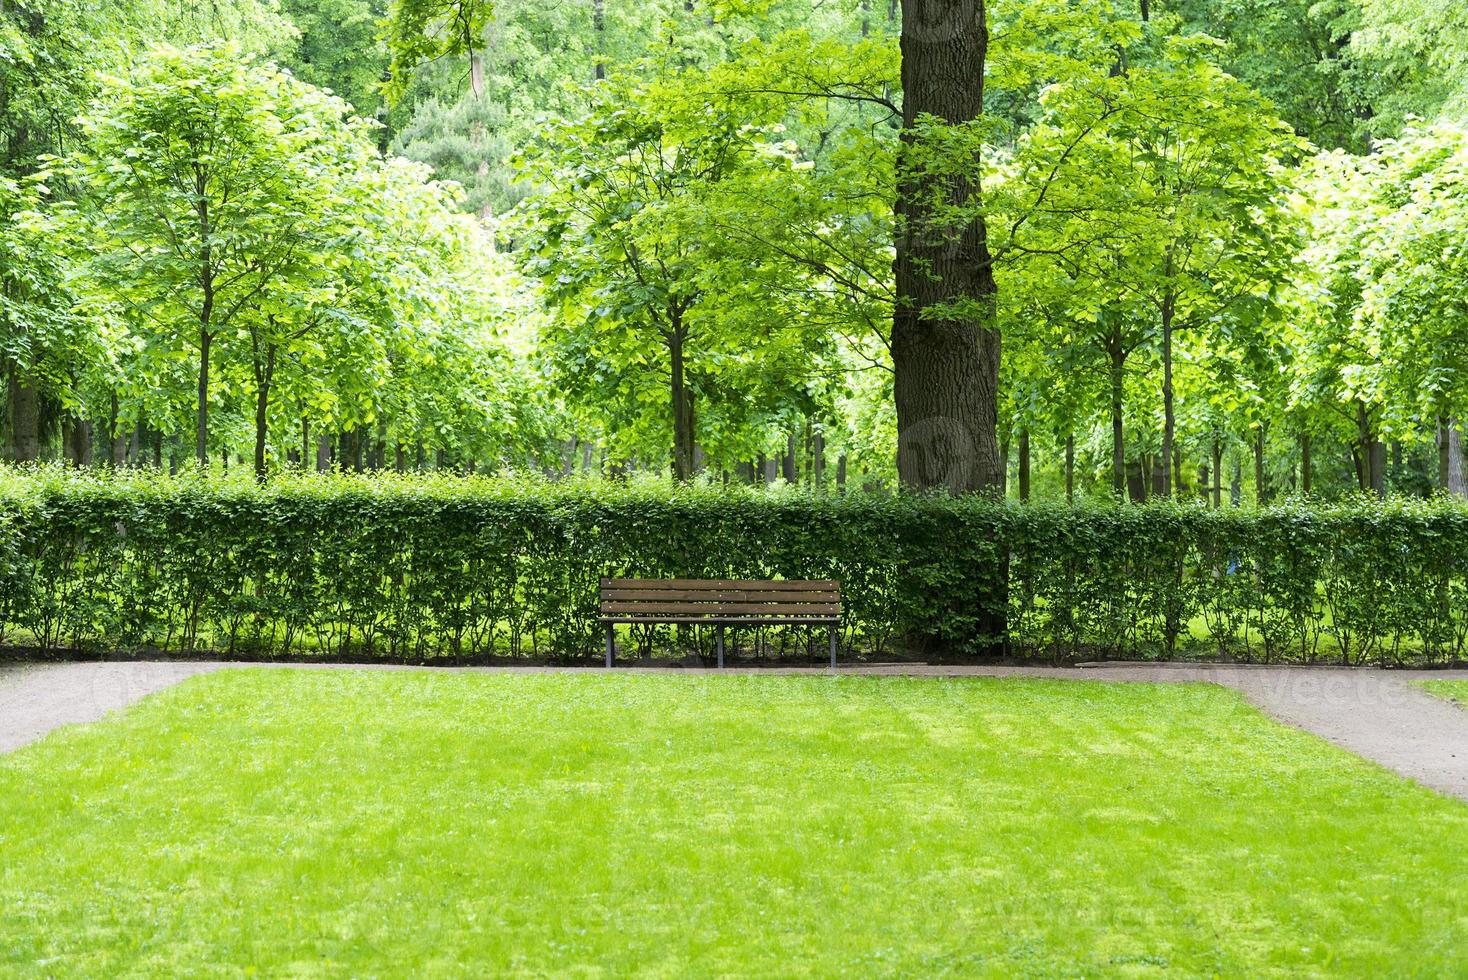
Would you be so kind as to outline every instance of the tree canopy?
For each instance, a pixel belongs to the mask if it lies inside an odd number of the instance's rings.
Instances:
[[[6,456],[97,465],[248,465],[263,479],[283,467],[649,470],[680,479],[881,483],[1013,494],[1274,499],[1282,493],[1464,491],[1459,430],[1467,399],[1461,251],[1468,220],[1468,29],[1452,4],[1366,0],[1021,0],[551,2],[547,0],[116,0],[10,0],[0,10],[0,337]]]

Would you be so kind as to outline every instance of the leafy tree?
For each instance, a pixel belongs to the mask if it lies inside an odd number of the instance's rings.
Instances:
[[[665,90],[612,89],[598,94],[596,111],[579,120],[555,124],[526,156],[526,165],[543,191],[526,202],[518,227],[527,240],[520,253],[555,309],[553,343],[583,398],[609,398],[637,406],[658,400],[647,382],[655,374],[665,377],[672,443],[672,470],[680,480],[694,472],[698,401],[713,393],[714,377],[746,344],[772,351],[768,323],[736,316],[757,298],[738,294],[737,273],[724,262],[717,230],[709,219],[729,189],[758,168],[755,131],[734,113],[669,104]]]
[[[110,80],[103,103],[82,121],[89,143],[75,155],[75,175],[87,186],[89,207],[97,228],[96,280],[122,301],[139,332],[172,352],[190,337],[197,353],[196,454],[201,464],[208,462],[211,348],[267,295],[316,265],[324,215],[330,210],[342,172],[360,163],[369,148],[360,125],[350,120],[345,104],[267,64],[258,66],[231,44],[187,49],[159,48],[131,78]]]

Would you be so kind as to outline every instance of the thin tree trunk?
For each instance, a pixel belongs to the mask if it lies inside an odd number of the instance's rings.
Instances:
[[[1212,497],[1212,503],[1213,509],[1221,509],[1222,501],[1222,440],[1215,434],[1212,445],[1212,470],[1213,474]]]
[[[1074,503],[1075,441],[1073,434],[1068,434],[1066,439],[1065,452],[1065,487],[1067,503]]]
[[[1110,372],[1113,492],[1119,497],[1126,493],[1126,470],[1123,409],[1124,387],[1124,362],[1119,348],[1113,347]]]
[[[1356,417],[1358,434],[1355,457],[1360,488],[1381,497],[1385,496],[1385,473],[1386,447],[1377,437],[1364,403],[1358,401],[1356,405],[1357,413]]]
[[[1164,425],[1161,448],[1161,476],[1158,491],[1162,497],[1171,496],[1173,483],[1173,457],[1175,430],[1174,393],[1173,389],[1172,338],[1175,299],[1170,293],[1164,297],[1161,310]],[[1170,253],[1167,262],[1170,270],[1171,258]]]
[[[1313,483],[1312,436],[1307,432],[1302,432],[1299,439],[1300,453],[1300,488],[1303,495],[1308,496],[1312,493]]]
[[[954,493],[1001,487],[1004,477],[997,432],[997,397],[1001,341],[994,320],[996,294],[985,224],[975,207],[982,192],[975,176],[979,166],[934,173],[926,168],[931,157],[919,143],[919,121],[928,117],[959,127],[983,117],[983,74],[989,37],[983,0],[906,0],[902,3],[901,62],[903,117],[896,176],[894,272],[896,295],[891,345],[898,430],[897,468],[903,484],[919,488],[943,487]],[[935,214],[933,202],[944,204]]]
[[[276,346],[268,343],[265,348],[265,360],[263,365],[257,365],[257,391],[255,416],[254,472],[257,480],[263,482],[267,477],[266,458],[269,396],[273,379],[276,355]]]
[[[592,0],[593,12],[592,16],[596,58],[593,68],[593,80],[598,82],[606,79],[605,41],[605,15],[604,6],[605,0]]]
[[[1029,433],[1027,428],[1020,431],[1018,439],[1018,489],[1021,502],[1029,502],[1031,489],[1031,455]]]
[[[1265,426],[1262,422],[1256,431],[1254,443],[1254,481],[1257,505],[1266,505],[1269,501],[1269,489],[1266,482],[1265,459]]]
[[[681,311],[670,311],[670,325],[666,337],[670,358],[670,379],[674,437],[672,460],[675,480],[686,481],[693,475],[693,450],[695,438],[693,427],[692,399],[685,380],[685,354],[684,347],[686,336]]]

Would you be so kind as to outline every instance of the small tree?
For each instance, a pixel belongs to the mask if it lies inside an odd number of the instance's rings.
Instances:
[[[207,464],[212,347],[245,315],[259,315],[266,296],[283,293],[284,283],[321,267],[316,251],[331,236],[328,227],[343,173],[359,165],[371,148],[360,125],[349,118],[347,105],[267,63],[256,63],[230,45],[156,49],[132,78],[109,80],[100,107],[83,119],[87,145],[75,155],[76,171],[85,189],[87,210],[96,227],[94,280],[122,302],[135,329],[147,342],[175,352],[192,344],[197,354],[196,453],[200,464]]]

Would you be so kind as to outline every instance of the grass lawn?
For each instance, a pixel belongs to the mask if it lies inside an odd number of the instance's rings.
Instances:
[[[255,669],[198,677],[101,724],[63,731],[0,761],[0,974],[444,975],[501,973],[601,975],[1258,973],[1326,970],[1360,975],[1463,974],[1468,964],[1468,809],[1261,716],[1232,692],[1204,685],[1109,685],[1095,682],[750,676],[528,675]]]
[[[1468,707],[1468,681],[1448,680],[1428,680],[1417,682],[1418,686],[1432,693]]]

